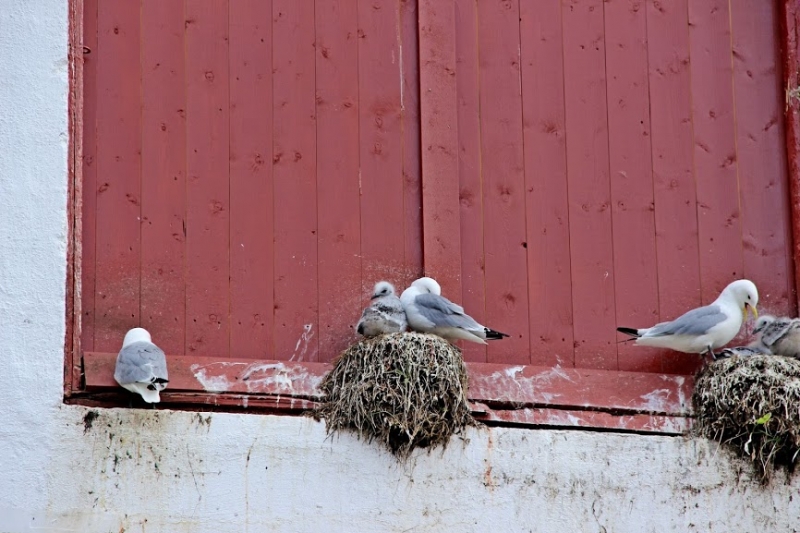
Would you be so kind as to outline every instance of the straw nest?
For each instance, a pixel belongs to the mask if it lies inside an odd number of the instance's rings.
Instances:
[[[728,444],[737,454],[753,462],[761,475],[762,481],[768,482],[776,465],[785,465],[792,471],[800,449],[800,361],[776,355],[755,355],[747,357],[734,356],[711,363],[699,374],[693,396],[694,407],[697,420],[696,430],[703,436]]]
[[[349,429],[368,442],[375,440],[385,446],[399,459],[406,459],[414,449],[446,446],[451,436],[476,423],[472,417],[466,400],[467,376],[460,350],[437,336],[417,333],[394,333],[362,341],[345,350],[334,363],[334,367],[320,385],[326,397],[314,414],[325,419],[328,434]]]

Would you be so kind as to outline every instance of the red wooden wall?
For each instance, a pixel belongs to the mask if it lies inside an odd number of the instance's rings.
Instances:
[[[82,350],[115,353],[127,328],[143,325],[169,354],[327,362],[353,339],[352,328],[375,280],[390,279],[401,290],[425,269],[476,318],[513,336],[488,348],[468,345],[464,355],[470,361],[670,372],[692,370],[697,359],[617,343],[616,325],[646,326],[712,300],[730,280],[748,276],[760,287],[762,312],[795,313],[777,6],[761,0],[677,0],[673,2],[614,0],[420,0],[420,7],[444,10],[433,26],[414,0],[213,0],[84,2],[84,138],[82,252]],[[454,61],[442,77],[428,76],[432,64]]]
[[[515,334],[512,340],[466,349],[469,360],[643,371],[687,371],[696,367],[700,359],[617,343],[616,325],[644,327],[714,299],[729,281],[748,276],[759,286],[763,312],[794,313],[793,279],[777,2],[682,0],[671,2],[612,0],[572,0],[537,2],[518,0],[455,0],[453,28],[444,30],[455,44],[461,256],[461,280],[451,279],[451,288],[460,285],[464,306],[494,327]]]
[[[420,174],[415,3],[409,2],[258,0],[116,1],[85,0],[85,44],[91,51],[85,62],[82,336],[83,350],[116,352],[126,329],[141,324],[168,353],[314,361],[328,360],[355,338],[352,331],[369,290],[383,276],[403,286],[421,274]]]

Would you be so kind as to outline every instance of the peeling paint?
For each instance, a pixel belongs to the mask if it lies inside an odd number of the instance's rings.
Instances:
[[[639,397],[647,402],[644,404],[645,410],[653,412],[664,412],[668,410],[667,405],[671,392],[669,389],[658,389]]]
[[[310,340],[312,339],[314,335],[312,331],[313,327],[313,324],[305,324],[303,327],[303,332],[300,337],[299,337],[295,347],[294,352],[288,361],[302,361],[308,349]]]
[[[308,395],[310,391],[316,390],[324,377],[321,373],[313,373],[303,366],[281,362],[259,363],[249,363],[221,361],[209,364],[202,365],[192,364],[189,369],[207,392],[235,392],[240,389],[239,385],[243,384],[247,393],[255,393],[290,394],[296,392],[296,383],[302,383],[304,393]]]
[[[198,365],[193,365],[190,367],[196,378],[201,384],[204,390],[208,392],[226,392],[228,389],[230,384],[228,379],[224,375],[210,376],[207,375],[207,369],[204,367],[198,367]]]

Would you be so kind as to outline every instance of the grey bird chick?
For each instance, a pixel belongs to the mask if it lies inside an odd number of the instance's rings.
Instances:
[[[768,350],[774,354],[800,359],[800,319],[785,317],[777,317],[770,315],[763,315],[757,321],[753,330],[756,339],[747,346]]]
[[[405,331],[407,327],[406,314],[400,300],[396,295],[394,286],[386,281],[380,281],[375,285],[370,305],[363,310],[362,315],[357,325],[357,332],[366,338],[370,338],[385,334]]]
[[[168,381],[168,375],[166,359],[164,352],[151,342],[151,334],[143,328],[135,328],[128,331],[124,339],[122,348],[118,354],[114,376],[115,380],[123,387],[130,391],[141,395],[146,403],[157,403],[161,400],[159,393],[166,388]]]

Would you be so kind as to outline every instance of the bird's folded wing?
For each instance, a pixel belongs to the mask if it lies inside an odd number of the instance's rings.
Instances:
[[[119,353],[115,373],[115,378],[122,383],[148,382],[154,377],[168,379],[165,353],[155,345],[148,343],[135,343],[123,348]]]
[[[797,326],[794,320],[784,320],[778,319],[768,325],[762,334],[762,343],[770,347],[786,335],[790,329]]]
[[[649,329],[646,336],[651,337],[657,336],[680,335],[693,335],[697,336],[706,334],[712,327],[729,318],[718,305],[710,305],[691,310],[678,318],[670,322],[661,323]]]
[[[465,314],[463,308],[451,302],[445,298],[434,294],[423,294],[417,296],[414,301],[415,306],[415,311],[422,317],[431,323],[434,327],[453,327],[465,329],[476,329],[482,327],[476,321],[469,316]]]

